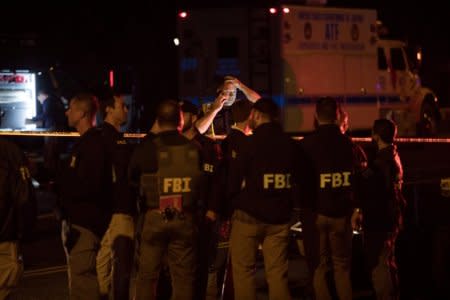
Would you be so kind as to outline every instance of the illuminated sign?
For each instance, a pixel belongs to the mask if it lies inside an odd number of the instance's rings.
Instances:
[[[22,75],[10,74],[3,74],[5,75],[0,75],[0,82],[5,83],[3,82],[12,83],[26,83],[28,78]]]
[[[0,74],[0,107],[4,114],[1,121],[1,128],[22,129],[30,129],[35,127],[35,125],[25,125],[25,119],[31,118],[36,115],[36,82],[34,73],[1,71]]]

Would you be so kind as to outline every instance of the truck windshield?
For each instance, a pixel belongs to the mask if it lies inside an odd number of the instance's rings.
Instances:
[[[378,69],[381,70],[387,70],[388,68],[387,61],[384,50],[383,48],[378,48]]]
[[[405,58],[403,54],[403,52],[401,48],[393,48],[390,50],[392,67],[394,70],[398,70],[402,71],[406,70],[406,67]]]

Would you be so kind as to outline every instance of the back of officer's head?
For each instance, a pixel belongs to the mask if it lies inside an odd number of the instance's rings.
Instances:
[[[181,118],[180,115],[181,110],[180,109],[180,104],[176,101],[171,99],[167,99],[162,101],[159,105],[157,109],[156,115],[156,119],[160,127],[164,127],[168,128],[175,129],[179,126]]]
[[[85,92],[83,92],[74,96],[71,101],[72,102],[78,106],[90,120],[93,120],[95,117],[99,107],[98,99],[96,98],[94,94]]]
[[[316,116],[319,122],[319,123],[330,124],[334,123],[337,121],[338,117],[338,105],[335,99],[334,99],[330,97],[323,97],[319,99],[318,100],[316,104]]]
[[[245,122],[248,118],[250,114],[252,107],[252,103],[245,99],[243,100],[239,100],[234,103],[231,107],[231,112],[233,121],[237,123]]]
[[[48,88],[48,87],[44,85],[45,86],[41,86],[38,91],[37,94],[39,96],[41,95],[47,97],[50,95],[50,88]]]
[[[252,109],[253,110],[258,112],[265,118],[269,121],[273,122],[274,121],[278,121],[279,119],[280,111],[278,105],[270,98],[262,98],[257,101],[257,102],[253,104]]]
[[[392,121],[387,119],[378,119],[376,120],[375,120],[373,125],[372,132],[374,135],[378,135],[381,140],[386,143],[389,144],[393,143],[397,133],[397,128],[396,124]]]
[[[197,106],[193,103],[187,100],[183,100],[182,102],[181,100],[182,121],[182,126],[183,124],[182,130],[183,132],[191,128],[199,117],[199,110]]]

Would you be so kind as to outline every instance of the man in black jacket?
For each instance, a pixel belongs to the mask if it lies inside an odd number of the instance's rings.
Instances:
[[[236,154],[236,161],[229,170],[231,179],[228,188],[233,202],[234,212],[232,218],[232,225],[230,243],[233,274],[233,283],[235,290],[235,299],[256,299],[256,290],[254,272],[258,245],[262,244],[266,275],[268,282],[270,299],[290,299],[287,277],[288,263],[287,255],[289,223],[294,205],[294,179],[296,175],[296,156],[293,141],[282,129],[278,121],[279,109],[272,99],[262,98],[253,105],[249,119],[249,124],[253,131],[253,135],[249,137],[248,146],[244,151]]]
[[[110,221],[112,210],[112,169],[111,164],[107,157],[106,145],[103,141],[101,130],[93,126],[98,104],[96,98],[90,94],[79,94],[70,100],[70,106],[66,113],[69,125],[79,131],[80,137],[77,143],[73,146],[67,167],[61,177],[61,185],[60,189],[63,208],[66,214],[65,221],[63,221],[63,245],[66,253],[68,266],[70,294],[70,299],[99,299],[99,289],[96,272],[96,259],[100,244],[100,240],[107,228]]]
[[[4,139],[0,138],[0,299],[6,299],[17,286],[24,270],[19,250],[19,244],[26,233],[30,232],[35,218],[36,208],[36,201],[32,185],[28,168],[28,164],[22,151],[14,144]]]
[[[49,131],[64,131],[67,127],[67,121],[65,115],[65,108],[63,102],[57,97],[51,94],[50,91],[45,88],[41,88],[38,93],[37,98],[41,106],[41,110],[36,116],[31,119],[27,119],[25,123],[36,123],[38,128],[39,127]],[[48,174],[45,174],[53,180],[60,165],[59,159],[62,149],[62,144],[60,138],[56,137],[44,137],[44,148],[43,152],[44,160],[44,166]]]
[[[132,152],[132,145],[124,137],[123,133],[120,132],[120,126],[126,123],[128,115],[128,109],[121,94],[112,92],[106,94],[103,98],[100,104],[101,113],[104,117],[104,121],[100,128],[102,132],[102,137],[106,147],[106,155],[112,166],[112,185],[113,191],[111,200],[113,204],[111,220],[108,229],[102,239],[101,246],[97,258],[97,274],[99,281],[100,293],[104,296],[111,294],[113,299],[129,299],[129,287],[132,267],[134,244],[134,217],[136,213],[136,205],[131,196],[128,181],[128,177],[127,173],[129,160]]]
[[[207,292],[207,299],[217,299],[218,291],[218,276],[224,268],[228,268],[227,260],[229,245],[229,237],[231,226],[231,215],[232,211],[231,198],[229,194],[228,181],[232,179],[229,171],[235,162],[238,155],[245,150],[248,140],[248,135],[250,131],[248,124],[248,120],[252,106],[250,101],[246,99],[235,101],[231,108],[232,119],[236,122],[231,126],[230,131],[221,143],[221,148],[222,158],[219,164],[213,180],[213,197],[215,200],[217,213],[219,217],[215,230],[216,230],[213,247],[209,256],[209,268]],[[227,287],[233,284],[227,283]],[[227,294],[228,298],[233,297]],[[222,279],[226,281],[227,277]],[[227,288],[227,292],[231,289]]]
[[[173,299],[193,299],[196,274],[196,254],[198,226],[197,220],[199,216],[201,203],[204,203],[206,187],[203,183],[205,176],[204,172],[206,163],[203,159],[201,149],[198,145],[178,132],[181,119],[180,105],[175,100],[165,100],[159,106],[157,112],[157,127],[156,135],[151,139],[147,139],[136,148],[130,160],[129,173],[132,184],[140,187],[141,195],[144,199],[143,204],[144,222],[140,237],[139,266],[136,281],[136,299],[156,299],[156,287],[163,258],[166,253],[171,274]]]
[[[301,142],[301,153],[307,156],[301,178],[306,179],[310,178],[311,182],[307,183],[303,182],[303,193],[307,193],[303,199],[312,200],[308,203],[302,203],[304,207],[311,209],[317,215],[316,224],[319,236],[319,264],[314,273],[313,285],[317,299],[331,299],[330,293],[328,289],[327,273],[332,269],[337,293],[340,300],[352,300],[352,289],[350,277],[352,235],[352,227],[356,228],[360,210],[359,199],[355,194],[357,178],[366,165],[366,158],[361,149],[342,133],[338,125],[339,116],[337,103],[333,98],[326,97],[318,100],[316,106],[316,118],[319,126],[314,133],[304,138]],[[309,247],[306,242],[304,247]]]
[[[367,264],[372,276],[372,283],[378,299],[398,299],[398,292],[397,271],[394,253],[395,243],[401,223],[405,205],[401,190],[403,179],[403,170],[401,161],[394,142],[396,134],[396,124],[386,119],[379,119],[374,122],[372,133],[372,139],[376,143],[378,150],[374,159],[369,162],[369,168],[363,173],[367,184],[366,196],[362,202],[364,237],[364,242]]]

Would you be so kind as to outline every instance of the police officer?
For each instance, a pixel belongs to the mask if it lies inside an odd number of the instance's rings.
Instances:
[[[31,181],[26,159],[23,153],[16,145],[9,141],[0,138],[0,299],[7,299],[8,297],[18,285],[23,272],[23,265],[19,250],[20,244],[26,233],[31,232],[31,227],[35,218],[36,208],[36,201]]]
[[[357,222],[360,210],[360,206],[355,195],[355,177],[366,165],[365,155],[361,155],[362,150],[342,133],[337,123],[339,119],[338,110],[338,105],[335,100],[329,97],[318,99],[316,106],[316,117],[319,126],[314,133],[305,137],[300,144],[302,153],[307,156],[303,169],[305,173],[301,178],[311,178],[311,182],[303,183],[303,187],[312,187],[302,191],[309,193],[302,199],[313,199],[308,203],[303,203],[303,206],[311,208],[316,214],[316,224],[319,235],[319,264],[314,273],[313,285],[317,299],[330,299],[326,275],[331,267],[334,274],[334,280],[339,299],[344,300],[352,299],[352,289],[350,277],[352,234],[352,226],[357,227]],[[304,247],[309,247],[306,242]]]
[[[262,98],[253,105],[249,119],[249,124],[253,131],[253,135],[249,137],[248,147],[236,155],[236,161],[230,169],[230,175],[233,179],[228,187],[233,202],[234,212],[232,218],[232,225],[230,243],[235,299],[256,299],[256,291],[254,273],[258,245],[262,244],[266,275],[269,287],[269,299],[290,299],[287,276],[288,268],[288,258],[287,260],[289,223],[294,205],[294,184],[296,160],[293,140],[288,135],[284,133],[278,121],[279,109],[272,99]]]
[[[43,87],[37,92],[37,99],[41,106],[41,112],[31,119],[25,119],[26,123],[36,123],[40,127],[50,131],[64,131],[67,127],[67,121],[65,115],[65,108],[61,99],[51,94],[47,88]],[[48,173],[49,179],[53,180],[60,165],[60,155],[63,146],[60,139],[56,137],[50,137],[46,136],[44,139],[44,149],[43,153],[44,159],[44,165],[45,169]]]
[[[223,95],[219,95],[212,104],[209,110],[203,114],[200,113],[198,107],[190,101],[181,101],[182,116],[181,123],[183,124],[182,129],[183,135],[198,145],[201,149],[204,162],[205,182],[206,194],[211,196],[212,190],[212,178],[221,157],[219,145],[217,141],[205,135],[212,122],[217,114],[222,108],[227,98]],[[206,218],[199,220],[199,237],[201,237],[198,241],[198,273],[196,277],[196,284],[195,299],[203,299],[206,289],[208,270],[208,259],[206,259],[211,253],[213,246],[213,222],[217,219],[218,202],[213,198],[208,196],[204,199],[204,203],[200,203],[199,208],[206,212]]]
[[[395,244],[403,214],[405,203],[401,191],[403,179],[403,167],[394,141],[396,134],[396,125],[391,120],[379,119],[374,122],[372,132],[372,139],[376,144],[378,150],[374,159],[369,161],[369,167],[363,173],[366,184],[366,196],[362,202],[364,237],[364,246],[367,264],[372,277],[372,283],[378,299],[398,299],[398,293],[397,270],[394,252]]]
[[[129,167],[131,179],[136,185],[138,181],[147,208],[141,238],[139,265],[136,281],[136,299],[155,299],[156,286],[163,255],[167,254],[168,262],[172,278],[172,299],[193,299],[194,283],[196,272],[196,256],[197,226],[196,221],[197,205],[203,196],[201,182],[203,178],[202,158],[198,146],[178,132],[181,111],[178,102],[171,100],[165,100],[158,107],[156,121],[158,125],[159,131],[155,138],[139,145],[134,152]]]
[[[129,288],[133,258],[134,238],[134,218],[136,211],[136,204],[131,198],[127,177],[128,164],[131,154],[132,146],[124,137],[120,130],[120,126],[126,123],[128,114],[128,109],[121,94],[117,93],[116,94],[108,93],[100,104],[101,112],[104,117],[104,121],[100,128],[103,140],[106,146],[106,158],[112,162],[112,184],[113,190],[112,197],[113,207],[111,220],[108,229],[102,239],[101,243],[101,247],[97,256],[97,274],[99,281],[100,293],[104,296],[111,294],[113,299],[129,299]]]
[[[70,299],[99,299],[99,289],[96,272],[96,259],[100,244],[100,240],[107,228],[111,218],[112,167],[110,161],[108,161],[101,131],[93,126],[98,104],[97,100],[92,94],[84,93],[77,95],[71,99],[69,107],[66,112],[69,126],[75,128],[81,136],[74,145],[66,168],[61,178],[61,197],[63,209],[65,213],[62,229],[63,244],[67,259],[68,266],[70,295]]]

